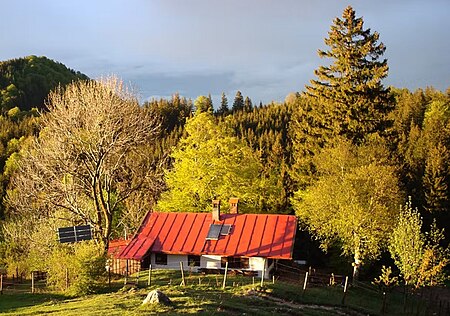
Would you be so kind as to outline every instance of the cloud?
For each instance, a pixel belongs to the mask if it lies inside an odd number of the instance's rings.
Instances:
[[[24,0],[5,2],[2,7],[5,13],[0,21],[0,28],[8,31],[0,33],[2,45],[0,60],[35,54],[44,55],[95,78],[103,75],[116,74],[138,86],[144,98],[154,95],[170,95],[177,91],[190,98],[203,94],[219,95],[224,90],[231,100],[237,89],[251,97],[255,103],[260,101],[282,100],[291,91],[301,91],[313,76],[313,70],[326,61],[317,58],[317,48],[326,48],[323,41],[335,16],[340,16],[348,2],[332,0],[317,1],[295,0],[272,1],[268,0],[189,0],[152,1],[131,0],[126,3],[119,0],[80,0],[76,2],[47,0],[38,1]],[[374,2],[353,1],[358,16],[364,16],[365,26],[380,32],[380,38],[386,45],[390,74],[386,83],[414,88],[432,85],[444,90],[449,84],[450,66],[446,59],[450,52],[450,42],[446,40],[450,22],[448,15],[450,4],[447,0],[435,0],[428,2],[417,0],[384,1]]]

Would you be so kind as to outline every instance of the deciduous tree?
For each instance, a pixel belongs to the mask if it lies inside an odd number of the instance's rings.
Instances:
[[[257,211],[261,210],[261,203],[267,193],[276,196],[281,191],[269,181],[261,177],[260,173],[262,168],[257,156],[251,149],[228,131],[224,123],[218,125],[210,113],[204,112],[195,114],[195,116],[189,119],[185,127],[188,135],[180,141],[179,145],[172,155],[175,161],[173,169],[166,173],[166,181],[168,190],[158,203],[158,209],[165,211],[193,211],[200,212],[209,211],[212,199],[228,200],[232,196],[239,197],[241,208],[244,212],[248,210]]]
[[[423,253],[424,243],[424,239],[421,232],[422,220],[417,209],[413,209],[411,202],[410,200],[401,210],[398,217],[397,223],[392,233],[389,243],[389,250],[394,261],[405,281],[410,284],[416,284],[418,277],[418,270],[420,266]]]
[[[42,127],[39,137],[23,152],[19,170],[14,176],[12,189],[9,193],[9,206],[15,215],[39,214],[39,216],[63,216],[71,224],[84,223],[93,226],[97,236],[102,239],[107,247],[111,232],[113,217],[117,215],[125,200],[136,191],[145,189],[145,185],[152,185],[154,177],[154,167],[141,149],[147,142],[151,142],[158,130],[159,124],[157,117],[147,110],[140,107],[134,94],[115,77],[99,81],[89,81],[73,83],[63,90],[59,89],[49,95],[47,107],[50,111],[42,117]]]
[[[314,158],[317,168],[317,180],[305,190],[296,192],[292,202],[295,210],[300,220],[316,238],[320,240],[322,246],[325,250],[329,244],[336,241],[341,245],[343,254],[353,256],[354,277],[358,277],[358,269],[365,260],[377,257],[382,249],[387,245],[388,237],[393,228],[395,218],[401,199],[401,195],[395,167],[389,164],[389,156],[387,150],[378,144],[367,144],[363,146],[356,146],[347,140],[341,140],[333,147],[325,150]]]

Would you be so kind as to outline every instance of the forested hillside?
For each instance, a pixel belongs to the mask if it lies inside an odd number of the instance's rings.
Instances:
[[[28,111],[33,108],[42,109],[44,106],[44,101],[49,92],[61,84],[63,86],[75,80],[84,79],[88,79],[87,76],[68,68],[64,65],[54,61],[45,57],[29,56],[27,57],[14,59],[6,61],[0,62],[0,92],[1,96],[0,103],[2,114],[17,106],[21,111]]]
[[[353,266],[356,278],[361,266],[370,264],[388,251],[403,276],[418,286],[441,281],[443,267],[447,264],[450,219],[450,93],[428,87],[414,91],[384,86],[383,81],[388,75],[388,61],[382,57],[386,49],[378,33],[364,28],[363,22],[349,6],[340,18],[335,19],[325,43],[329,49],[319,51],[319,56],[328,60],[314,72],[315,77],[305,90],[290,94],[285,102],[255,105],[238,90],[235,96],[222,95],[221,104],[213,104],[211,96],[198,96],[194,101],[176,94],[170,99],[151,100],[141,105],[117,78],[100,81],[78,82],[65,86],[69,82],[87,77],[46,58],[29,57],[0,63],[1,113],[0,138],[2,185],[0,257],[8,268],[19,267],[24,274],[33,269],[46,270],[45,263],[36,259],[36,253],[55,255],[54,229],[65,225],[89,224],[107,249],[109,240],[135,232],[146,212],[152,210],[209,212],[211,199],[239,196],[243,212],[294,214],[298,216],[301,230],[309,232],[320,244],[322,249],[337,248]],[[412,238],[417,238],[420,249],[410,250]],[[408,256],[415,250],[419,254],[413,263]],[[42,109],[40,117],[33,107]],[[235,97],[229,106],[227,97]],[[59,83],[61,88],[51,92]],[[48,108],[43,106],[46,97]]]
[[[39,130],[38,123],[40,110],[45,110],[45,101],[50,91],[59,86],[64,86],[73,81],[89,77],[68,68],[64,65],[44,57],[29,56],[0,62],[0,169],[2,173],[0,177],[0,196],[2,200],[5,196],[5,191],[9,182],[9,178],[15,167],[16,162],[19,156],[18,152],[21,146],[26,143],[29,136],[38,135]],[[0,218],[4,216],[3,202],[0,207]]]

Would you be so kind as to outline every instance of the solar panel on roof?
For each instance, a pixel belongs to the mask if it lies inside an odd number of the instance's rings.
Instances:
[[[228,224],[223,224],[221,228],[220,235],[229,235],[231,230],[232,225]]]
[[[206,238],[208,240],[216,240],[219,238],[221,231],[222,225],[218,224],[211,224]]]

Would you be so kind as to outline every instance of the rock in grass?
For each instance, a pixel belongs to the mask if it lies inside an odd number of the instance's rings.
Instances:
[[[167,305],[171,305],[172,303],[170,299],[162,292],[157,289],[158,290],[154,290],[148,293],[147,297],[144,300],[142,304],[144,305],[147,304],[155,304],[155,303]]]

